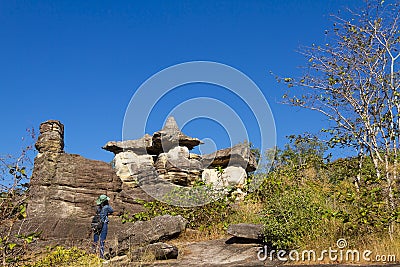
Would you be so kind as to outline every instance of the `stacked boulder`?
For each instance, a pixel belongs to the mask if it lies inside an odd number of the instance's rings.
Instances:
[[[236,186],[240,188],[246,183],[247,173],[256,170],[257,164],[255,157],[251,151],[248,143],[244,142],[236,145],[231,148],[222,149],[210,154],[203,155],[201,160],[204,166],[208,166],[202,173],[202,180],[208,184],[212,184],[217,187]]]
[[[114,163],[116,173],[121,179],[125,183],[131,186],[136,186],[142,182],[159,177],[164,179],[172,183],[184,186],[188,186],[193,184],[195,180],[201,177],[202,164],[198,157],[191,155],[188,151],[202,143],[199,139],[186,136],[180,131],[174,118],[170,117],[165,124],[164,128],[151,136],[147,134],[140,139],[115,142],[115,141],[109,142],[102,148],[115,154]]]
[[[195,147],[203,143],[199,139],[190,137],[182,133],[173,117],[169,117],[167,120],[163,129],[154,133],[152,136],[147,134],[138,140],[110,141],[102,148],[115,154],[114,163],[116,174],[121,178],[122,182],[130,186],[134,187],[144,182],[155,181],[164,181],[183,186],[191,186],[197,181],[202,181],[208,184],[212,184],[216,187],[236,186],[240,187],[244,185],[247,177],[247,173],[255,170],[257,165],[256,160],[250,149],[248,143],[239,144],[231,148],[223,149],[210,154],[201,156],[189,152]]]

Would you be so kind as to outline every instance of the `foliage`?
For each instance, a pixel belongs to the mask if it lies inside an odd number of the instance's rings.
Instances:
[[[211,229],[216,224],[220,222],[226,221],[227,218],[235,213],[234,209],[232,208],[233,200],[230,198],[226,197],[207,204],[203,206],[189,207],[180,207],[167,204],[156,200],[151,202],[141,202],[146,211],[136,213],[131,216],[128,214],[123,214],[121,217],[123,222],[131,222],[149,220],[157,216],[166,215],[168,214],[173,216],[180,215],[188,221],[188,227],[195,229]]]
[[[385,197],[387,212],[392,214],[397,208],[396,197],[398,174],[398,145],[400,141],[400,124],[398,118],[400,114],[400,81],[399,77],[400,33],[398,23],[400,16],[400,4],[396,1],[367,1],[364,9],[360,13],[350,12],[349,18],[334,16],[334,22],[332,31],[326,31],[328,43],[321,45],[316,45],[303,49],[302,54],[306,57],[308,64],[304,75],[298,79],[290,78],[278,78],[278,80],[287,83],[289,88],[295,89],[295,93],[289,92],[283,96],[285,102],[291,105],[318,111],[327,117],[332,123],[332,127],[323,131],[331,135],[330,145],[350,146],[356,149],[359,155],[359,164],[362,165],[366,154],[373,163],[375,175],[379,181],[383,176],[386,182],[381,184],[382,193]],[[356,180],[358,189],[363,183],[361,173]],[[393,234],[393,223],[389,228],[389,235]]]
[[[31,157],[33,152],[33,148],[32,144],[27,144],[21,151],[20,155],[16,156],[8,155],[0,156],[0,221],[0,225],[2,230],[0,234],[0,259],[4,267],[5,265],[17,265],[28,249],[28,246],[36,240],[40,233],[30,233],[26,235],[11,236],[12,228],[17,221],[26,218],[27,184],[32,167]],[[31,141],[34,139],[34,130],[27,130]]]
[[[397,207],[393,212],[387,209],[383,187],[384,179],[378,179],[374,173],[374,167],[371,158],[366,157],[360,171],[357,157],[353,158],[339,159],[332,162],[324,161],[320,150],[311,149],[307,150],[296,149],[296,142],[290,142],[284,150],[277,150],[274,161],[276,163],[270,173],[264,174],[264,180],[260,187],[246,198],[263,203],[262,221],[264,225],[265,242],[277,248],[295,248],[301,246],[305,247],[307,242],[314,242],[323,236],[331,240],[339,238],[347,238],[351,240],[362,240],[367,236],[379,236],[384,234],[390,224],[400,222],[399,217],[400,211]],[[359,172],[364,176],[362,187],[354,186]],[[321,142],[315,139],[316,144]],[[301,145],[308,147],[307,143]],[[305,160],[299,160],[299,156]]]
[[[264,208],[263,220],[264,226],[264,240],[268,243],[277,248],[292,248],[297,247],[302,244],[303,237],[306,235],[314,237],[319,237],[322,222],[321,217],[322,212],[318,202],[313,200],[314,192],[300,188],[292,189],[278,194],[273,194],[269,200],[265,203]]]
[[[71,267],[78,266],[102,266],[101,261],[96,255],[87,254],[86,252],[75,247],[69,248],[69,249],[59,246],[54,249],[48,252],[48,254],[43,258],[33,263],[26,263],[26,267],[66,267],[73,266]]]

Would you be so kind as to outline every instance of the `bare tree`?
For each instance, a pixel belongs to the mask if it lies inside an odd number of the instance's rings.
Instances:
[[[363,10],[359,12],[348,10],[347,15],[332,15],[334,22],[332,31],[326,31],[328,41],[324,44],[304,48],[301,53],[309,60],[304,74],[300,79],[286,78],[280,79],[287,83],[290,91],[284,95],[284,102],[292,105],[315,110],[325,115],[330,120],[332,128],[325,130],[331,134],[333,143],[351,146],[357,149],[360,160],[360,168],[366,155],[372,158],[377,178],[385,181],[384,188],[388,210],[393,211],[397,208],[395,194],[395,188],[398,181],[398,147],[400,135],[400,104],[399,79],[400,31],[398,26],[400,9],[398,1],[387,3],[383,1],[366,1]],[[355,183],[359,188],[363,183],[360,171]],[[389,228],[389,235],[393,234],[393,222]]]
[[[35,237],[37,237],[37,233],[33,233],[26,236],[17,237],[22,240],[22,244],[16,243],[11,235],[12,229],[16,221],[26,218],[26,204],[27,196],[26,192],[30,174],[33,166],[32,159],[34,149],[33,146],[33,141],[35,138],[34,129],[27,129],[29,136],[28,140],[21,140],[29,142],[21,150],[18,156],[8,155],[1,155],[0,158],[0,260],[3,266],[12,266],[26,251],[26,245],[32,242]]]

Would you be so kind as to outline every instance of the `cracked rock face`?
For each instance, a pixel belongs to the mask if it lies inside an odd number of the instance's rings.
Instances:
[[[202,169],[203,169],[201,162],[199,160],[190,158],[189,149],[186,147],[178,146],[165,153],[161,153],[156,161],[155,166],[160,177],[172,183],[184,186],[189,186],[194,184],[194,182],[200,178]]]
[[[163,216],[158,216],[154,218],[149,221],[138,221],[134,223],[128,223],[123,226],[119,231],[118,244],[118,250],[122,252],[128,251],[130,247],[151,244],[158,241],[163,240],[170,239],[178,236],[181,232],[185,231],[187,223],[186,219],[179,215],[177,216],[165,215]]]
[[[160,153],[163,151],[168,151],[173,148],[178,146],[182,146],[186,147],[190,150],[203,143],[199,139],[190,137],[182,133],[179,128],[174,118],[170,116],[167,120],[163,129],[153,134],[153,145]]]
[[[45,122],[40,125],[40,135],[35,145],[35,149],[36,148],[40,154],[48,152],[55,153],[59,153],[63,152],[64,146],[64,125],[60,121],[54,120],[50,120]]]
[[[79,155],[64,153],[63,148],[64,140],[62,139],[64,126],[59,121],[46,121],[40,125],[40,135],[36,144],[39,153],[35,160],[29,191],[29,199],[27,211],[28,217],[24,222],[24,231],[43,231],[43,238],[65,244],[79,240],[87,241],[88,235],[90,235],[90,221],[95,212],[95,201],[99,195],[105,194],[111,198],[111,205],[117,213],[128,211],[132,213],[142,211],[143,207],[136,200],[150,201],[151,199],[141,188],[126,188],[110,164],[100,161],[87,159]]]

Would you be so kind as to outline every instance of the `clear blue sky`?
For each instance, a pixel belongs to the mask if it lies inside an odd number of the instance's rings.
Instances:
[[[0,119],[0,154],[17,153],[26,129],[33,126],[36,130],[41,122],[50,119],[56,119],[65,124],[65,150],[70,153],[77,153],[89,158],[110,161],[113,155],[99,148],[110,140],[120,140],[125,111],[133,94],[146,79],[167,67],[180,63],[197,60],[214,61],[229,65],[248,75],[260,88],[268,101],[275,119],[278,145],[282,146],[286,142],[285,135],[307,132],[316,132],[327,124],[319,114],[279,104],[283,90],[269,74],[269,70],[284,76],[299,73],[298,67],[306,62],[296,51],[300,45],[309,45],[313,43],[324,43],[324,30],[330,27],[329,15],[347,6],[354,7],[363,5],[363,1],[325,0],[267,0],[263,1],[0,1],[0,86],[2,115]],[[213,97],[211,86],[193,85],[192,89],[175,93],[166,98],[154,110],[148,128],[150,134],[161,127],[161,121],[178,101],[202,96]],[[184,133],[200,138],[213,137],[218,148],[226,146],[224,131],[217,125],[200,123],[185,126]],[[220,94],[218,99],[242,110],[238,102]]]

